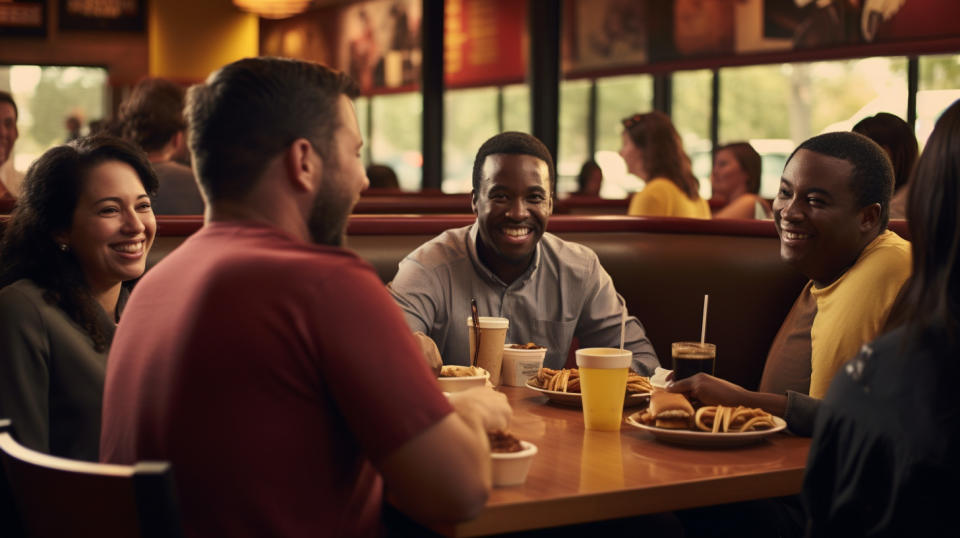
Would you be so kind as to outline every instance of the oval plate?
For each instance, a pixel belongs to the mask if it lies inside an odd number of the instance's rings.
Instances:
[[[524,386],[547,396],[550,402],[559,405],[580,408],[582,407],[581,394],[547,390],[537,386],[532,382],[537,378],[531,377]],[[648,391],[641,393],[629,393],[624,400],[624,408],[640,406],[648,401],[650,394]]]
[[[632,414],[625,419],[628,424],[652,434],[659,441],[690,446],[715,447],[738,446],[758,442],[769,436],[786,429],[786,423],[782,418],[774,416],[773,420],[775,425],[772,429],[758,431],[725,433],[716,433],[699,431],[667,429],[647,425],[640,422],[639,418],[643,411],[639,411]]]

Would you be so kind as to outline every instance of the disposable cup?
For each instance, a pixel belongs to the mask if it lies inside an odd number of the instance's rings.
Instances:
[[[711,375],[715,374],[716,347],[713,343],[690,342],[673,342],[672,347],[672,352],[674,379],[676,381],[692,376],[699,372],[703,372]]]
[[[476,365],[490,372],[490,380],[493,385],[499,385],[501,377],[503,349],[507,330],[509,326],[509,319],[500,317],[479,317],[480,337],[479,352]],[[470,360],[472,360],[477,346],[474,333],[472,316],[468,316],[466,323],[468,327]]]
[[[632,356],[632,351],[613,348],[585,348],[576,351],[576,362],[580,372],[581,392],[585,426],[589,430],[616,431],[620,429],[628,372]]]
[[[505,344],[503,352],[501,379],[503,385],[514,386],[524,386],[529,378],[536,376],[543,363],[547,349],[542,347],[537,349],[514,349]]]

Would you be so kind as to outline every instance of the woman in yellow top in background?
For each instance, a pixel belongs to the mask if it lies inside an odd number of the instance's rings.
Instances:
[[[707,219],[711,217],[708,203],[698,195],[699,183],[690,170],[690,160],[683,150],[681,140],[669,117],[658,111],[644,114],[636,114],[623,120],[622,145],[620,155],[626,162],[628,171],[647,182],[645,188],[631,197],[628,215],[681,217]]]

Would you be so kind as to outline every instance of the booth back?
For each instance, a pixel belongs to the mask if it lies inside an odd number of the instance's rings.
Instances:
[[[710,297],[705,339],[718,345],[717,375],[749,388],[757,388],[768,348],[806,279],[780,259],[778,239],[772,221],[700,220],[611,216],[578,216],[564,215],[551,218],[548,230],[566,240],[581,243],[594,250],[626,301],[631,314],[637,316],[644,325],[664,367],[670,368],[670,342],[699,339],[704,294]],[[472,224],[473,215],[353,215],[348,226],[347,245],[370,263],[384,283],[393,279],[400,261],[410,252],[445,229]],[[162,217],[158,217],[158,236],[147,261],[151,267],[202,225],[199,217]],[[906,237],[905,221],[891,221],[891,229]]]

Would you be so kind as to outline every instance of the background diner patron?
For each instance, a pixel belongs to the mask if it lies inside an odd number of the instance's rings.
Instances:
[[[720,202],[724,206],[713,214],[713,218],[756,219],[772,218],[772,210],[769,203],[759,196],[762,171],[762,158],[748,142],[736,142],[720,146],[716,152],[710,178],[711,182],[713,200]]]
[[[699,182],[692,173],[690,159],[684,151],[680,137],[668,116],[658,111],[635,115],[622,119],[623,130],[621,135],[622,143],[620,154],[626,163],[628,172],[645,181],[643,190],[633,195],[628,208],[628,215],[676,217],[707,219],[711,218],[708,202],[698,195]]]

